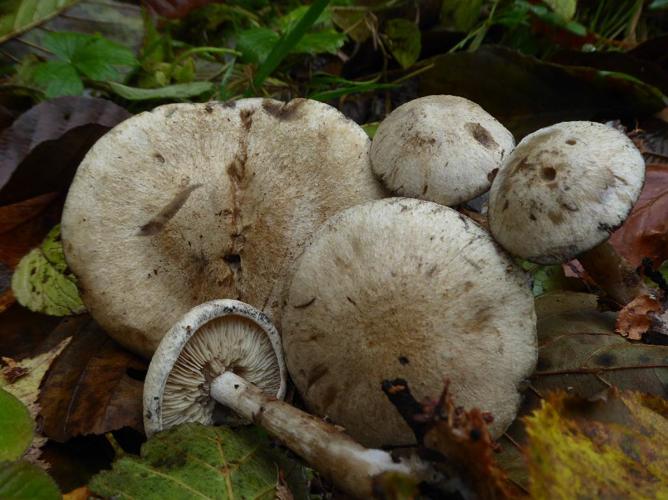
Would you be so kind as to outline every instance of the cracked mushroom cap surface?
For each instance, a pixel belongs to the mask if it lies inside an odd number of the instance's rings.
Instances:
[[[355,206],[330,218],[314,237],[296,263],[296,272],[291,282],[282,321],[282,340],[289,373],[311,410],[345,427],[349,434],[367,446],[377,447],[415,443],[413,434],[381,390],[382,381],[405,378],[418,401],[439,396],[447,377],[457,405],[493,412],[492,434],[498,438],[515,417],[521,397],[517,387],[533,370],[537,355],[534,301],[525,275],[481,227],[457,212],[439,204],[407,198],[391,198]]]
[[[396,108],[379,126],[372,143],[370,156],[373,170],[387,188],[398,195],[428,200],[450,206],[471,200],[489,189],[494,169],[499,168],[503,160],[511,151],[515,144],[513,136],[504,126],[477,104],[465,98],[449,95],[433,95],[416,99]]]
[[[135,116],[118,125],[95,144],[80,166],[68,194],[62,220],[62,235],[67,261],[80,282],[84,304],[108,333],[126,347],[148,358],[174,322],[194,305],[216,298],[227,297],[250,303],[278,322],[286,272],[306,239],[322,222],[340,210],[384,195],[381,187],[372,175],[368,160],[369,139],[360,127],[329,105],[299,98],[286,103],[268,99],[245,99],[230,103],[169,104]]]
[[[179,320],[162,339],[151,361],[144,385],[144,428],[148,436],[167,428],[187,422],[195,422],[210,426],[225,417],[226,411],[210,395],[210,384],[218,376],[227,371],[232,371],[268,394],[283,399],[286,388],[286,376],[279,335],[269,318],[253,307],[235,300],[223,299],[202,304],[192,309]]]
[[[550,264],[565,262],[603,242],[627,217],[638,198],[644,182],[645,164],[642,155],[627,136],[614,128],[596,122],[577,121],[561,123],[541,129],[525,137],[508,158],[494,180],[490,193],[488,216],[490,229],[497,241],[513,254],[537,263]]]

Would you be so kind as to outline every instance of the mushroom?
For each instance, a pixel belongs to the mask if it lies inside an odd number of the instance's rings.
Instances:
[[[280,400],[285,392],[285,371],[278,333],[267,316],[249,305],[235,300],[215,300],[195,307],[183,316],[162,339],[151,361],[144,386],[144,427],[148,436],[174,425],[186,422],[197,422],[207,425],[218,422],[220,416],[231,410],[240,416],[261,426],[346,492],[361,497],[370,497],[374,477],[385,472],[395,472],[419,478],[432,473],[421,460],[394,461],[391,455],[381,450],[366,449],[354,441],[341,430]]]
[[[345,427],[352,436],[366,446],[398,446],[414,443],[413,434],[384,395],[381,386],[383,380],[405,378],[419,401],[441,393],[444,378],[449,378],[454,398],[464,407],[477,407],[494,415],[490,433],[497,438],[514,419],[521,397],[518,388],[532,372],[537,356],[534,304],[525,275],[497,245],[486,231],[455,210],[430,202],[404,198],[392,198],[354,206],[332,217],[320,228],[295,264],[296,270],[290,285],[283,314],[282,335],[288,370],[310,410]]]
[[[477,104],[464,98],[450,95],[433,95],[413,100],[397,108],[380,124],[372,142],[370,158],[373,170],[387,188],[399,195],[423,199],[451,206],[471,200],[489,189],[494,172],[515,144],[512,134],[500,123]]]
[[[591,271],[595,271],[595,265],[602,257],[608,264],[607,273],[614,267],[609,264],[616,254],[604,243],[612,232],[625,220],[638,198],[644,182],[645,165],[642,155],[627,136],[614,128],[598,123],[582,121],[560,123],[541,129],[525,137],[508,158],[498,173],[491,188],[488,213],[490,229],[497,241],[512,254],[539,264],[553,264],[566,262],[576,257]],[[625,284],[621,277],[605,288],[615,299],[624,303],[633,298],[635,285]]]
[[[168,104],[135,116],[115,127],[94,145],[80,166],[68,194],[62,220],[62,235],[67,262],[80,282],[84,304],[107,332],[125,347],[149,357],[162,337],[178,317],[200,302],[221,297],[245,300],[279,321],[281,298],[289,265],[299,253],[304,240],[331,215],[344,208],[383,196],[382,189],[371,173],[368,158],[369,140],[363,129],[326,104],[301,98],[285,103],[269,99],[244,99],[230,103]]]

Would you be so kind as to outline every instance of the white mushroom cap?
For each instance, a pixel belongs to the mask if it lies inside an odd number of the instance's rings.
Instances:
[[[602,242],[625,220],[638,198],[644,182],[645,165],[641,154],[627,136],[613,128],[595,122],[578,121],[560,123],[537,131],[525,137],[508,158],[494,180],[490,193],[488,217],[491,231],[497,241],[513,254],[537,263],[552,264],[567,261]]]
[[[287,365],[294,382],[311,410],[344,426],[349,434],[367,446],[411,444],[416,439],[382,391],[381,384],[385,379],[405,378],[418,400],[440,396],[445,378],[450,378],[456,404],[493,412],[492,434],[498,437],[514,418],[521,399],[517,385],[531,373],[537,357],[534,305],[526,277],[483,229],[458,212],[438,204],[412,199],[392,198],[356,206],[329,218],[297,261],[283,315],[282,336]]]
[[[144,428],[148,436],[172,426],[187,422],[197,422],[208,425],[216,422],[216,402],[210,395],[210,385],[214,379],[227,371],[232,371],[268,394],[277,398],[284,398],[286,386],[286,376],[279,335],[269,318],[251,306],[235,300],[216,300],[195,307],[179,320],[165,336],[158,347],[151,361],[144,385]]]
[[[494,169],[499,168],[505,156],[509,154],[515,144],[512,134],[500,123],[477,104],[462,97],[447,95],[434,95],[413,100],[395,109],[379,126],[372,143],[370,156],[374,173],[379,177],[388,189],[400,195],[424,199],[451,206],[471,200],[489,189]]]
[[[301,99],[285,103],[267,99],[247,99],[229,103],[169,104],[135,116],[120,124],[97,142],[81,164],[68,194],[62,221],[62,235],[66,257],[81,286],[84,304],[108,333],[127,348],[149,357],[175,320],[198,303],[221,297],[237,298],[258,307],[277,321],[287,270],[306,239],[329,216],[346,207],[383,196],[382,189],[371,173],[368,161],[369,139],[360,127],[327,104]]]

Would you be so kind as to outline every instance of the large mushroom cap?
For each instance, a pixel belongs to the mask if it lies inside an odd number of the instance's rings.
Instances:
[[[296,263],[297,269],[290,285],[287,303],[283,313],[282,336],[288,370],[306,402],[317,414],[330,417],[368,447],[414,443],[412,433],[380,389],[383,379],[406,378],[417,399],[439,397],[445,378],[450,378],[456,404],[492,412],[495,419],[491,429],[496,437],[512,422],[521,398],[517,386],[532,372],[537,356],[533,299],[524,275],[483,229],[456,211],[434,203],[394,197],[357,206],[335,215],[320,229]]]
[[[447,95],[434,95],[413,100],[395,109],[380,125],[373,139],[371,150],[371,161],[373,169],[388,189],[400,195],[429,200],[446,205],[455,205],[471,200],[489,189],[493,170],[500,167],[502,161],[510,152],[515,144],[512,134],[500,123],[477,104],[462,97]]]
[[[608,126],[593,122],[577,121],[560,123],[537,131],[525,137],[505,162],[495,179],[490,192],[489,209],[489,222],[492,235],[511,253],[532,261],[545,264],[564,262],[604,241],[614,229],[624,221],[639,196],[644,180],[645,165],[641,154],[626,135]]]
[[[66,257],[81,286],[84,303],[107,332],[128,348],[149,357],[175,320],[195,305],[219,297],[235,298],[251,304],[278,320],[280,298],[286,272],[305,239],[329,216],[345,208],[383,195],[369,168],[368,157],[369,140],[363,130],[330,106],[301,98],[287,103],[264,99],[248,99],[229,103],[169,104],[126,120],[98,141],[82,162],[70,190],[63,215],[62,232]]]
[[[227,371],[232,371],[270,395],[281,399],[285,394],[286,376],[278,332],[266,316],[251,306],[235,300],[216,300],[197,306],[183,316],[164,337],[153,356],[144,385],[144,427],[148,436],[172,426],[187,422],[197,422],[208,425],[216,422],[216,408],[224,413],[210,394],[210,385],[215,378]]]

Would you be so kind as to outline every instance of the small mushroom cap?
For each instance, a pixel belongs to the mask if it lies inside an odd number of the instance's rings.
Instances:
[[[445,378],[450,379],[456,403],[468,408],[477,407],[493,413],[492,433],[498,437],[515,417],[520,400],[518,385],[532,372],[537,354],[533,298],[526,277],[483,229],[456,211],[431,202],[402,198],[390,198],[353,207],[330,218],[298,259],[283,315],[282,336],[288,369],[303,398],[315,413],[330,417],[364,445],[376,447],[415,443],[414,436],[382,391],[381,384],[386,379],[405,378],[419,401],[440,396]]]
[[[447,95],[434,95],[413,100],[395,109],[379,126],[372,143],[370,156],[373,170],[387,188],[399,195],[424,199],[451,206],[471,200],[489,189],[493,170],[499,168],[505,156],[509,154],[515,144],[512,134],[500,123],[477,104],[462,97]]]
[[[601,243],[625,220],[638,198],[644,182],[645,164],[642,155],[626,135],[608,126],[594,122],[577,121],[560,123],[537,131],[525,137],[508,158],[498,173],[491,188],[488,213],[491,232],[499,243],[511,253],[537,263],[550,264],[565,262]]]
[[[230,103],[170,104],[134,116],[113,129],[95,144],[80,166],[68,195],[62,219],[62,235],[66,257],[81,286],[83,301],[94,317],[112,337],[128,348],[149,358],[165,333],[180,316],[199,303],[222,297],[235,298],[256,306],[278,322],[287,270],[309,235],[331,215],[344,208],[383,196],[382,188],[371,172],[368,160],[369,139],[362,129],[329,105],[300,98],[287,103],[266,99],[246,99]]]
[[[242,302],[227,299],[212,301],[195,307],[180,319],[162,339],[151,361],[144,385],[144,428],[148,436],[175,425],[188,422],[196,422],[208,425],[216,422],[218,405],[210,395],[210,384],[219,375],[230,370],[269,394],[282,399],[286,388],[286,376],[279,335],[269,318],[256,309]]]

